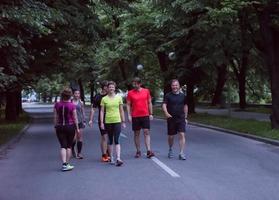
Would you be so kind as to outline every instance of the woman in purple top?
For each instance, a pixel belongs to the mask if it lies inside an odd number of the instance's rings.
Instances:
[[[67,88],[65,89],[64,89],[61,95],[61,101],[55,104],[54,109],[54,125],[56,130],[56,134],[58,139],[61,146],[61,148],[60,153],[62,162],[63,162],[61,171],[67,171],[71,170],[75,167],[69,164],[69,162],[72,154],[72,150],[71,149],[73,142],[75,134],[75,131],[79,132],[78,122],[76,110],[76,106],[72,103],[71,102],[72,91],[68,88]]]

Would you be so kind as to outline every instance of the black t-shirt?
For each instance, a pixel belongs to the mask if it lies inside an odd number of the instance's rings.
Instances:
[[[180,92],[179,94],[175,94],[172,92],[170,92],[165,95],[163,103],[164,103],[167,105],[167,109],[170,115],[175,118],[185,118],[184,107],[187,103],[187,98],[184,94]]]
[[[92,103],[93,108],[98,108],[99,111],[98,120],[100,123],[100,114],[101,108],[100,110],[101,106],[101,101],[104,96],[106,96],[106,94],[96,94],[93,99],[93,105]]]

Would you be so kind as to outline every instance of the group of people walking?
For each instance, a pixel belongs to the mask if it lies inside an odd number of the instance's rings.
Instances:
[[[98,124],[101,135],[100,145],[102,154],[101,161],[108,162],[117,166],[122,166],[124,162],[121,158],[121,146],[119,140],[122,128],[126,128],[126,122],[122,97],[116,94],[116,83],[112,81],[103,81],[101,84],[101,92],[95,96],[91,109],[89,122],[89,126],[92,127],[95,113],[98,111]],[[69,163],[71,156],[79,159],[83,159],[82,152],[83,136],[82,131],[86,123],[85,117],[84,104],[80,99],[80,92],[77,90],[72,92],[72,90],[68,88],[62,91],[61,96],[61,101],[56,103],[54,107],[54,123],[57,137],[61,147],[60,154],[62,162],[62,171],[67,171],[71,170],[75,167]],[[153,120],[153,110],[150,92],[148,89],[142,87],[141,79],[135,77],[132,83],[134,89],[129,91],[126,100],[126,104],[128,117],[128,121],[132,124],[132,129],[134,132],[134,141],[136,149],[135,158],[139,158],[142,156],[140,144],[140,133],[143,129],[147,158],[152,158],[156,154],[151,150],[150,137],[150,120]],[[179,134],[179,145],[180,147],[179,160],[187,160],[184,153],[185,143],[185,125],[186,127],[188,109],[186,96],[180,90],[179,80],[171,80],[171,92],[165,95],[162,107],[167,119],[169,152],[168,157],[173,159],[174,155],[172,149],[175,134]]]

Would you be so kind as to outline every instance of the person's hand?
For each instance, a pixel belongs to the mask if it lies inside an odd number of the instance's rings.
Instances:
[[[132,119],[131,115],[128,115],[128,120],[131,124],[132,121]]]
[[[105,128],[104,123],[101,123],[100,126],[101,129],[104,130],[105,130]]]
[[[126,128],[126,124],[127,123],[123,122],[121,123],[123,128]]]
[[[149,119],[152,120],[153,120],[154,116],[153,118],[153,115],[149,115]]]
[[[93,123],[91,119],[88,123],[90,127],[92,127]]]
[[[80,129],[78,127],[77,129],[77,133],[80,133]]]
[[[188,122],[187,118],[185,118],[186,126],[188,123]]]
[[[168,113],[167,113],[165,114],[166,118],[171,118],[173,116]]]

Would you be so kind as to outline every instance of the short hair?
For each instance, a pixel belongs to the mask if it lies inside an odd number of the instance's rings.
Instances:
[[[171,85],[175,82],[179,82],[177,83],[180,84],[178,79],[173,79],[170,81],[170,85]]]
[[[141,84],[142,82],[140,78],[139,77],[135,77],[135,79],[134,77],[132,82],[135,82]]]
[[[103,88],[108,86],[108,81],[107,80],[103,80],[100,84],[102,89],[105,89]]]
[[[73,89],[72,92],[75,93],[77,91],[81,92],[80,91],[79,89]]]
[[[114,85],[116,88],[116,83],[113,81],[108,81],[107,87],[111,86],[109,85]]]
[[[65,89],[61,92],[61,96],[62,100],[69,100],[73,94],[71,89],[69,88],[63,88]]]

